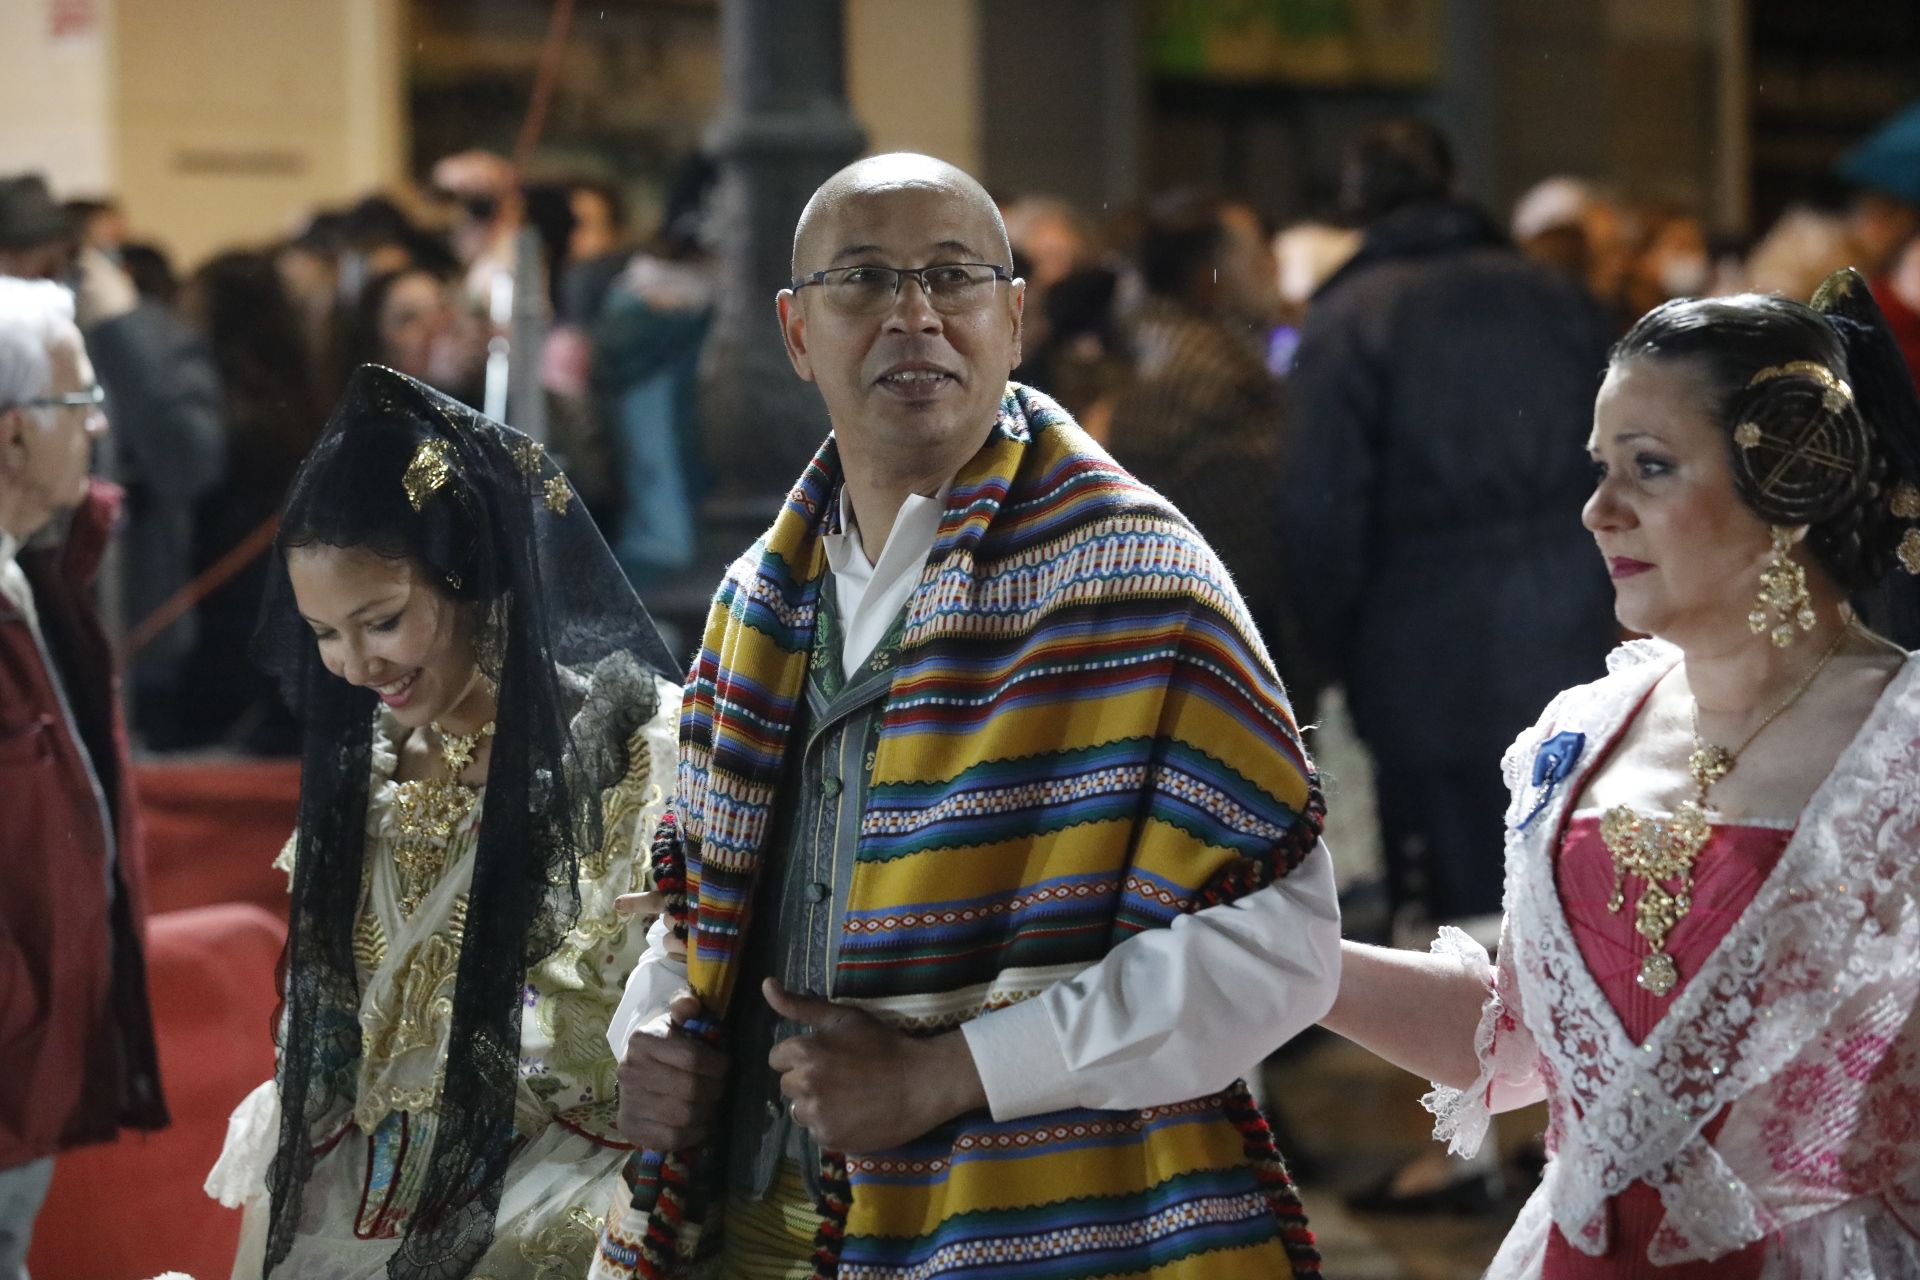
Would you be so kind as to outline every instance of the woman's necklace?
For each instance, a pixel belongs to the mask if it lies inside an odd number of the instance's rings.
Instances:
[[[1625,877],[1630,874],[1646,881],[1635,910],[1635,929],[1653,948],[1641,965],[1636,984],[1657,996],[1667,995],[1678,982],[1677,965],[1664,946],[1671,931],[1690,911],[1693,863],[1709,838],[1708,799],[1711,788],[1731,771],[1754,740],[1807,691],[1853,629],[1849,620],[1811,669],[1733,750],[1701,739],[1698,701],[1692,700],[1691,725],[1693,744],[1687,767],[1695,788],[1695,796],[1678,804],[1671,818],[1646,816],[1625,805],[1612,807],[1602,815],[1600,833],[1614,866],[1614,887],[1607,909],[1616,914],[1624,907]]]
[[[447,841],[477,803],[478,790],[458,781],[472,762],[480,743],[495,732],[495,722],[490,720],[468,735],[454,734],[435,722],[429,724],[439,741],[439,751],[446,770],[445,779],[419,779],[397,784],[393,795],[397,833],[393,854],[399,881],[399,906],[403,916],[410,917],[441,877],[447,863]]]

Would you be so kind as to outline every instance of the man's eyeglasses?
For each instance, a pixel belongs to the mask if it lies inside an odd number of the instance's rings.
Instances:
[[[828,305],[847,315],[876,315],[893,306],[904,279],[915,278],[932,308],[946,315],[980,308],[992,296],[996,282],[1013,279],[1010,269],[987,263],[946,263],[914,269],[867,265],[827,269],[791,281],[791,288],[797,292],[809,286],[819,286]]]
[[[10,407],[31,409],[73,407],[91,407],[101,405],[105,399],[104,389],[97,383],[80,391],[32,398],[16,402]]]

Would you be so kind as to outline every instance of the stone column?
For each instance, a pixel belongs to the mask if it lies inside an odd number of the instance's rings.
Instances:
[[[779,500],[829,428],[817,391],[794,375],[785,355],[775,313],[774,296],[789,278],[792,235],[798,214],[817,185],[861,152],[865,137],[847,104],[844,69],[843,0],[721,0],[724,101],[706,141],[720,169],[715,216],[722,262],[721,294],[702,364],[702,438],[717,486],[702,531],[736,552],[773,517]]]

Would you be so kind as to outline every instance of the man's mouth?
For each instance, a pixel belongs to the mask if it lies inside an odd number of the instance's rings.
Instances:
[[[918,365],[897,367],[883,374],[876,380],[878,384],[893,390],[909,394],[920,393],[940,387],[954,380],[953,375],[937,367]]]

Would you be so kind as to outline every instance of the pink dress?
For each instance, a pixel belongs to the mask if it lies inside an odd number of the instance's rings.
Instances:
[[[1692,908],[1667,937],[1667,948],[1679,968],[1680,982],[1664,997],[1641,988],[1635,979],[1651,945],[1634,930],[1635,907],[1646,882],[1628,876],[1623,909],[1616,914],[1606,908],[1614,887],[1613,861],[1601,838],[1597,815],[1571,816],[1563,834],[1556,869],[1556,885],[1573,937],[1588,968],[1633,1041],[1644,1041],[1754,897],[1779,860],[1792,833],[1787,829],[1717,824],[1695,862]],[[1547,1244],[1543,1280],[1626,1280],[1637,1276],[1666,1280],[1748,1280],[1761,1274],[1764,1240],[1718,1260],[1661,1267],[1648,1262],[1648,1248],[1662,1224],[1665,1209],[1656,1189],[1638,1180],[1608,1202],[1610,1248],[1603,1256],[1591,1257],[1572,1247],[1555,1227]],[[1710,1142],[1724,1121],[1724,1110],[1704,1130]]]

